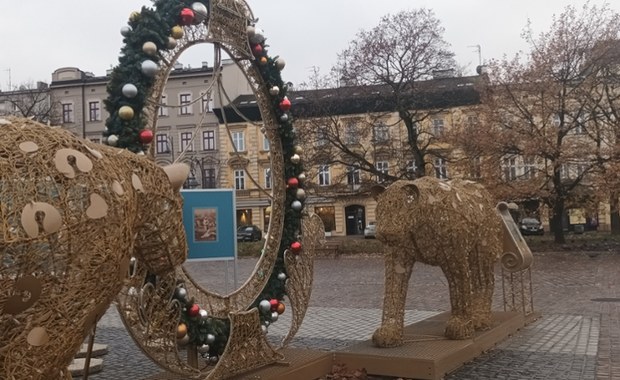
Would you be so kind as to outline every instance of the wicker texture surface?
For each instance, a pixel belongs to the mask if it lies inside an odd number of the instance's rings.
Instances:
[[[101,317],[121,288],[134,254],[150,273],[165,276],[186,259],[186,241],[181,219],[181,198],[164,170],[156,166],[152,161],[129,152],[84,141],[65,130],[48,127],[25,119],[10,118],[0,120],[3,138],[0,144],[0,220],[2,224],[0,237],[0,379],[55,379],[70,376],[65,370],[97,319]]]
[[[414,263],[418,261],[441,268],[448,281],[452,313],[444,334],[451,339],[466,339],[471,337],[475,330],[489,328],[491,321],[491,305],[494,286],[494,265],[502,249],[500,222],[490,195],[483,187],[472,182],[456,180],[448,182],[429,177],[424,177],[413,181],[398,181],[386,189],[375,189],[377,200],[377,238],[385,244],[385,289],[382,324],[373,335],[374,344],[381,347],[391,347],[403,344],[404,308],[408,285]]]

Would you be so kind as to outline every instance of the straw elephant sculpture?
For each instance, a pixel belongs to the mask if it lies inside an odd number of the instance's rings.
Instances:
[[[372,339],[375,345],[381,347],[393,347],[403,344],[404,311],[409,279],[416,261],[440,267],[447,278],[450,293],[451,315],[444,332],[448,339],[468,339],[478,330],[490,327],[492,298],[494,287],[494,264],[502,250],[501,231],[501,220],[495,209],[491,196],[482,186],[469,181],[441,181],[435,178],[424,177],[413,181],[397,181],[386,189],[379,187],[373,188],[373,194],[377,200],[377,237],[385,246],[385,289],[382,324],[374,333]]]
[[[87,335],[121,289],[124,279],[128,276],[131,256],[143,263],[153,275],[168,273],[185,260],[187,249],[182,221],[182,202],[178,191],[190,170],[186,165],[173,165],[162,169],[151,160],[133,153],[85,141],[62,129],[53,128],[20,118],[0,119],[0,268],[0,378],[11,380],[72,378],[66,369]]]

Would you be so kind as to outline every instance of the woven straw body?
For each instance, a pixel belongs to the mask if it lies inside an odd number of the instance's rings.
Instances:
[[[41,125],[28,120],[11,118],[0,120],[2,137],[0,144],[0,379],[55,379],[67,377],[66,368],[97,319],[101,317],[121,288],[128,271],[131,256],[144,263],[152,274],[162,274],[170,271],[186,259],[186,242],[182,224],[181,199],[165,172],[150,160],[131,153],[81,140],[66,131]]]
[[[385,292],[382,325],[373,336],[373,342],[380,347],[396,346],[403,343],[404,306],[411,272],[416,261],[441,267],[449,285],[452,315],[446,328],[446,336],[451,339],[465,339],[471,337],[475,330],[490,327],[491,306],[494,283],[493,267],[501,251],[500,219],[495,210],[491,196],[481,186],[469,181],[442,181],[428,176],[412,181],[397,181],[378,196],[377,215],[377,237],[385,244]]]

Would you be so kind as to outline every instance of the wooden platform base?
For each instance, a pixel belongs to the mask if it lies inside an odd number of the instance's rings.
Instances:
[[[290,362],[290,367],[272,366],[245,374],[237,379],[285,380],[289,379],[304,380],[314,380],[329,373],[334,363],[344,364],[350,369],[358,369],[365,368],[369,374],[419,379],[441,379],[445,374],[455,370],[507,338],[526,325],[522,314],[507,312],[494,312],[493,317],[494,323],[491,329],[477,333],[473,339],[457,341],[446,339],[443,334],[450,313],[446,312],[405,327],[405,343],[402,347],[384,349],[374,347],[370,340],[359,343],[339,352],[311,355],[311,351],[297,350],[288,350],[283,353]]]
[[[282,351],[285,358],[283,362],[245,373],[234,378],[236,380],[249,379],[272,380],[314,380],[330,373],[334,364],[344,364],[350,369],[366,369],[368,374],[420,379],[441,379],[445,374],[453,371],[498,344],[523,327],[526,323],[522,314],[510,312],[494,312],[493,317],[494,323],[491,329],[477,333],[473,339],[456,341],[447,339],[442,335],[450,313],[446,312],[408,326],[405,330],[405,345],[395,348],[375,348],[370,340],[359,343],[339,352],[330,352],[296,349],[286,349]],[[149,379],[180,379],[181,377],[163,374]]]

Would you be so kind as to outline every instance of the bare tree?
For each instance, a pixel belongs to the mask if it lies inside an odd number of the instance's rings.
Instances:
[[[31,118],[39,122],[55,124],[59,122],[58,108],[53,99],[52,94],[47,84],[43,82],[38,82],[34,84],[30,82],[21,85],[7,92],[0,92],[0,101],[4,106],[2,113],[23,116],[21,117]]]
[[[549,207],[552,227],[556,243],[565,243],[563,223],[567,208],[579,207],[588,202],[594,204],[598,201],[596,189],[601,167],[613,160],[613,125],[600,116],[602,86],[601,63],[607,54],[600,43],[616,39],[620,30],[620,18],[605,5],[599,7],[588,3],[579,11],[573,6],[567,6],[559,16],[554,16],[550,30],[535,36],[529,24],[523,34],[532,49],[525,59],[518,55],[513,59],[494,60],[490,66],[489,85],[484,100],[484,113],[485,127],[492,137],[480,141],[487,153],[488,173],[485,177],[489,186],[502,196],[537,198]]]
[[[303,117],[314,117],[310,127],[306,127],[306,131],[312,131],[315,140],[320,143],[322,156],[330,162],[353,165],[361,170],[388,181],[404,177],[419,177],[425,175],[425,164],[430,163],[431,147],[438,139],[431,131],[420,128],[421,123],[440,112],[451,102],[451,93],[438,91],[430,80],[437,76],[450,77],[456,75],[454,56],[443,37],[444,29],[431,10],[417,9],[384,16],[376,27],[370,30],[362,30],[339,56],[339,62],[328,76],[320,78],[315,75],[308,87],[317,91],[305,93]],[[375,163],[383,155],[388,155],[392,164],[397,161],[396,167],[391,166],[389,172],[377,167]],[[357,119],[347,116],[355,114]],[[357,131],[352,127],[357,124]]]

